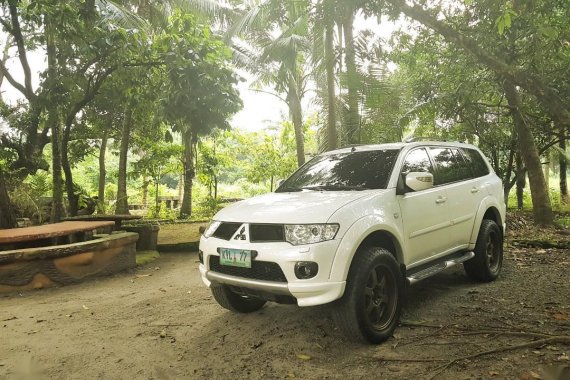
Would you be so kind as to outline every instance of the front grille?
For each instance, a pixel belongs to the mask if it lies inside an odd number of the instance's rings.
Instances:
[[[273,262],[256,261],[252,261],[252,268],[244,268],[221,265],[218,256],[210,256],[209,261],[209,267],[212,271],[223,274],[257,280],[279,282],[287,282],[286,278],[282,270],[278,264]]]
[[[275,224],[252,224],[249,226],[250,236],[250,242],[276,242],[285,240],[284,235],[284,226]]]
[[[232,223],[222,222],[220,225],[213,234],[214,237],[226,240],[230,240],[235,233],[241,225],[241,223]]]

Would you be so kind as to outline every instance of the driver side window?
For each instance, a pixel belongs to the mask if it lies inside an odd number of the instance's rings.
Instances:
[[[429,156],[424,148],[419,148],[409,152],[403,164],[401,174],[407,174],[411,172],[425,172],[434,173],[432,165]]]

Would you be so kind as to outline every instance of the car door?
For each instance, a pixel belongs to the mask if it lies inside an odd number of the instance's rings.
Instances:
[[[432,187],[432,188],[420,191],[412,191],[408,188],[405,194],[398,197],[407,249],[406,259],[404,264],[408,266],[415,264],[420,264],[425,260],[441,252],[445,249],[448,238],[449,215],[446,190],[442,187]],[[434,174],[433,165],[425,148],[421,147],[409,151],[400,170],[404,175],[410,172],[429,172]]]
[[[449,210],[450,221],[447,250],[461,249],[468,246],[478,206],[484,194],[484,190],[480,185],[478,180],[474,178],[473,173],[468,163],[459,149],[455,147],[439,147],[430,147],[429,151],[435,165],[435,185],[445,187],[447,194],[447,202]]]

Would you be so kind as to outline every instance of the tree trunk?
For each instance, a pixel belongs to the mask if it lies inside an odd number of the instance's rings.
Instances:
[[[299,167],[305,163],[304,135],[303,126],[302,107],[297,87],[293,80],[290,80],[288,93],[287,97],[289,109],[292,118],[294,129],[295,134],[296,146],[297,162]]]
[[[107,144],[108,140],[107,136],[107,132],[105,131],[102,139],[99,153],[99,167],[98,190],[98,214],[105,214],[105,196],[106,174],[106,170],[105,157]]]
[[[50,100],[47,106],[47,125],[51,132],[52,154],[52,172],[53,186],[52,199],[51,222],[59,222],[62,218],[64,213],[63,190],[62,161],[62,139],[61,122],[59,116],[59,100],[54,98],[55,90],[50,91]],[[52,87],[57,78],[57,55],[54,37],[52,22],[48,19],[45,26],[46,45],[47,61],[48,65],[47,72],[47,79]]]
[[[539,154],[531,131],[525,121],[521,112],[521,102],[519,94],[513,82],[506,80],[503,85],[514,123],[518,139],[521,156],[528,174],[533,206],[533,214],[535,222],[540,225],[549,225],[553,224],[554,217],[552,211],[549,195],[541,165]]]
[[[143,206],[146,210],[148,207],[148,200],[149,186],[150,182],[147,176],[145,176],[147,175],[143,176],[143,186],[142,191],[143,189],[142,202]]]
[[[179,177],[178,190],[178,195],[179,203],[181,204],[183,199],[184,181],[184,176],[182,173]]]
[[[546,185],[546,189],[550,189],[550,161],[548,161],[543,164],[542,164],[544,176],[544,182]],[[549,155],[550,156],[547,151],[546,156],[547,159]]]
[[[524,206],[524,189],[526,186],[526,171],[523,164],[522,159],[519,152],[517,152],[516,157],[516,189],[517,205],[517,209],[522,210]]]
[[[65,174],[65,184],[67,195],[69,207],[68,211],[71,216],[77,216],[79,207],[79,196],[76,192],[76,189],[74,184],[72,171],[68,155],[68,145],[70,138],[71,124],[66,124],[63,134],[62,143],[62,148],[61,165]]]
[[[124,115],[121,136],[121,141],[119,159],[119,161],[117,195],[115,214],[129,214],[128,206],[127,185],[127,160],[132,122],[132,108],[128,105],[126,105]]]
[[[506,61],[499,57],[482,48],[476,40],[463,34],[431,14],[419,5],[408,5],[405,0],[385,0],[394,6],[407,16],[432,29],[443,36],[444,38],[473,55],[477,60],[493,71],[499,76],[505,78],[514,85],[518,85],[534,96],[549,114],[555,122],[561,125],[570,125],[570,111],[567,104],[558,93],[557,90],[545,84],[545,80],[539,76],[525,70],[514,65],[509,65]],[[530,170],[529,168],[529,183],[530,181]]]
[[[16,220],[14,212],[7,189],[5,175],[2,169],[0,167],[0,229],[16,228]]]
[[[502,179],[503,183],[504,195],[504,202],[508,207],[508,199],[510,191],[513,185],[512,180],[511,182],[511,177],[513,173],[514,166],[514,162],[516,151],[516,134],[513,132],[507,165],[505,169],[505,173]],[[516,171],[515,173],[515,179],[516,177]]]
[[[157,177],[154,184],[155,184],[155,210],[157,217],[159,216],[160,208],[159,191],[159,187],[160,177],[161,176]]]
[[[351,5],[347,5],[347,13],[343,22],[343,28],[345,43],[345,64],[347,72],[347,81],[348,97],[347,101],[348,107],[345,126],[347,134],[347,140],[348,144],[356,144],[360,143],[360,133],[359,129],[360,119],[358,105],[358,78],[355,57],[355,49],[353,32],[354,12]]]
[[[563,131],[560,135],[559,147],[561,151],[559,154],[560,181],[560,195],[561,199],[560,200],[562,205],[568,204],[569,200],[568,192],[567,177],[567,170],[568,166],[565,154],[566,152],[566,140]]]
[[[327,104],[328,108],[327,123],[327,150],[333,150],[337,148],[336,112],[336,101],[335,78],[334,32],[334,23],[330,19],[325,27],[325,60],[327,83]]]
[[[184,183],[183,198],[180,210],[180,218],[188,218],[191,216],[192,202],[192,186],[195,173],[194,162],[194,137],[190,127],[182,134],[184,146]]]

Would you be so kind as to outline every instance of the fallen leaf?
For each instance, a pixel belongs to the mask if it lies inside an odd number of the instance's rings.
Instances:
[[[557,319],[555,320],[570,321],[570,314],[568,313],[563,312],[559,312],[559,313],[552,314],[552,318]]]
[[[85,306],[87,305],[82,305],[83,309],[85,310],[89,310],[89,307]]]
[[[301,359],[302,360],[311,360],[311,356],[310,356],[303,354],[297,354],[297,358]]]

